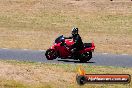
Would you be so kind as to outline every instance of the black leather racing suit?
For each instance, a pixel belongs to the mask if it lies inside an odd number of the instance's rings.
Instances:
[[[74,43],[75,42],[72,46],[72,49],[73,47],[74,51],[78,51],[83,49],[83,43],[81,38],[79,34],[74,34],[76,35],[73,35],[69,37],[65,37],[65,39],[73,39]]]

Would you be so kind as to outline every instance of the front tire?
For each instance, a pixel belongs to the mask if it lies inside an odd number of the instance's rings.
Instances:
[[[52,60],[57,58],[57,54],[55,50],[51,49],[48,49],[45,54],[45,55],[47,59],[48,60]]]

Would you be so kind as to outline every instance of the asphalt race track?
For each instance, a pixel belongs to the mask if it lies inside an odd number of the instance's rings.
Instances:
[[[49,61],[46,59],[45,55],[45,51],[43,50],[30,50],[26,49],[20,50],[22,49],[10,49],[2,48],[4,49],[0,49],[0,59],[5,60],[12,60],[27,61],[39,62],[46,63],[61,63],[76,64],[83,64],[81,63],[77,60],[67,59],[61,59],[59,58],[55,60]],[[100,53],[94,53],[93,56],[93,58],[89,61],[86,63],[82,63],[85,64],[97,65],[106,66],[115,66],[128,67],[132,67],[132,55],[122,54],[116,55],[116,54]]]

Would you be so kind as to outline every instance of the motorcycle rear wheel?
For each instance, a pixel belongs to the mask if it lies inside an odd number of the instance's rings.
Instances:
[[[84,53],[80,59],[79,57],[80,62],[84,63],[88,61],[92,58],[92,52],[86,52],[88,53]]]

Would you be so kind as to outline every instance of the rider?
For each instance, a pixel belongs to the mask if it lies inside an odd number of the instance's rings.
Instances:
[[[78,28],[73,28],[71,34],[73,35],[69,37],[65,37],[65,39],[73,39],[74,43],[72,46],[72,50],[71,50],[73,54],[74,52],[75,54],[75,52],[83,49],[83,43],[81,38],[79,34],[78,33]]]

